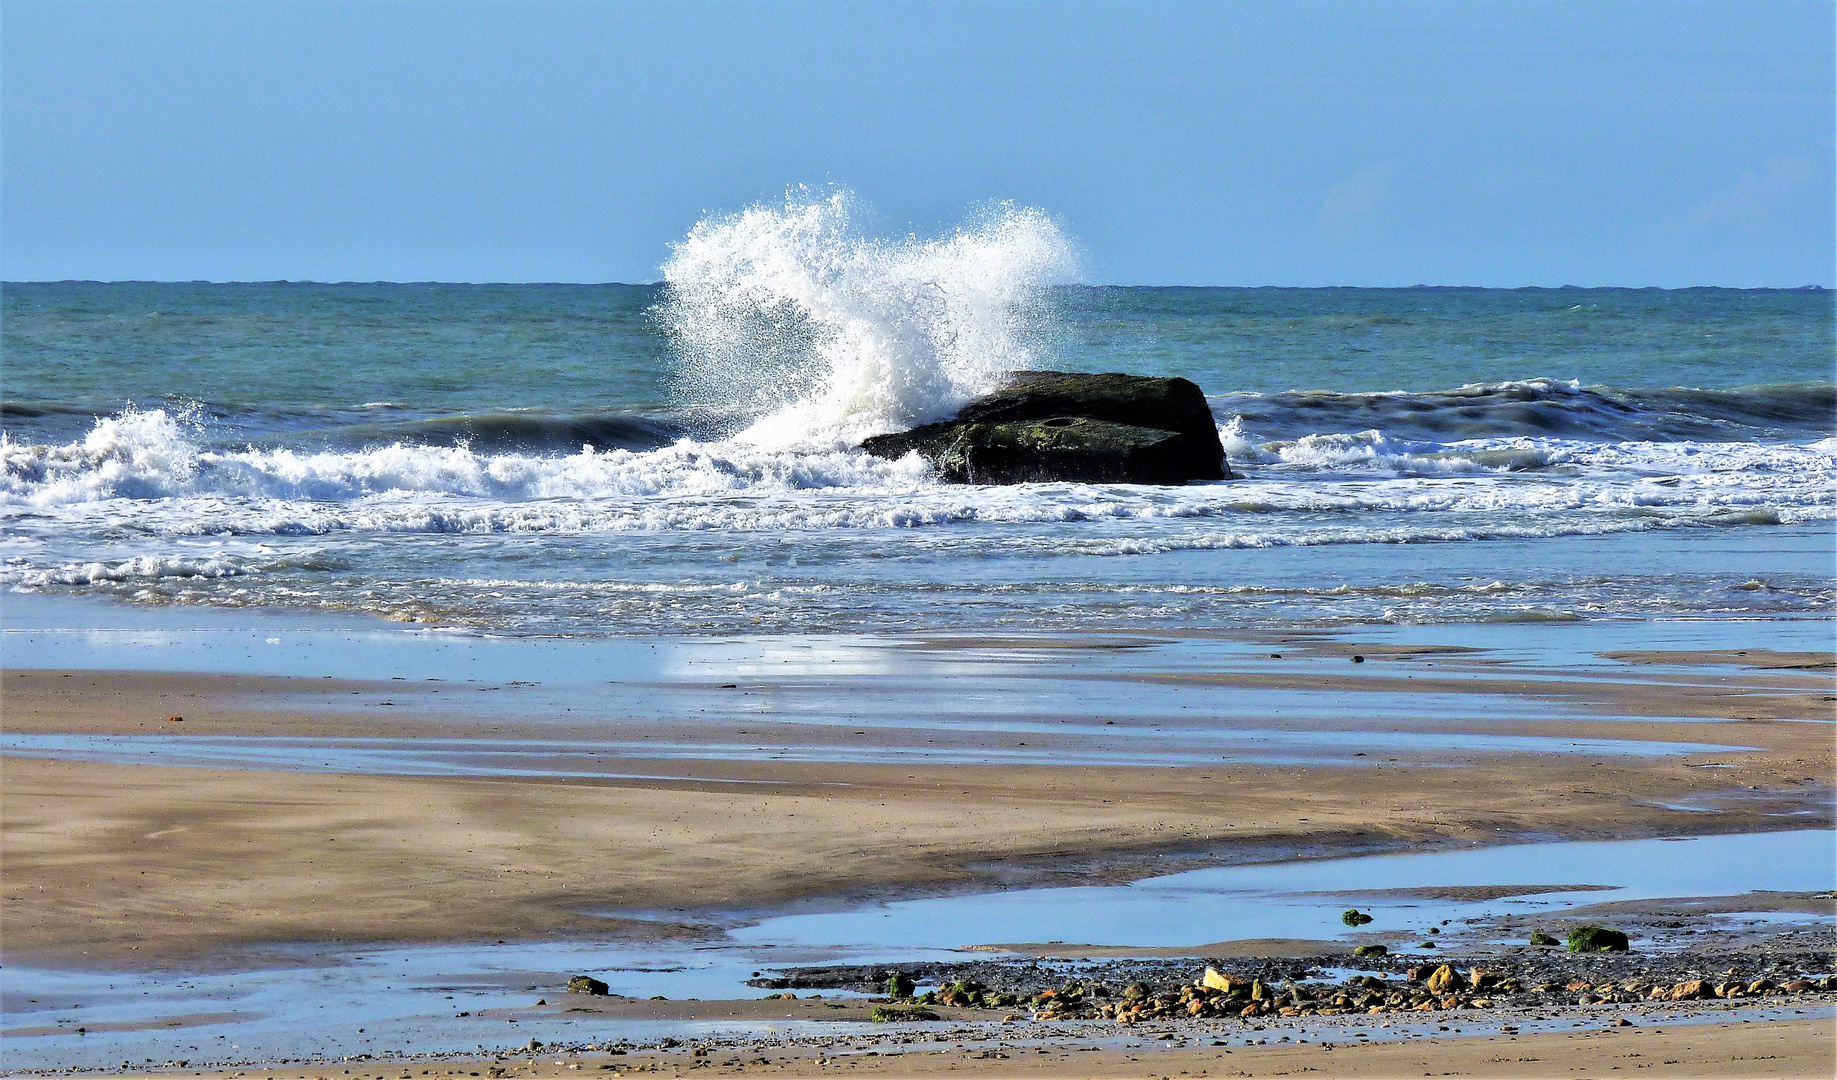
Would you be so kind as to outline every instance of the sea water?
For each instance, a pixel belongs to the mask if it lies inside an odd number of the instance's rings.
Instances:
[[[1000,206],[941,238],[865,237],[841,197],[803,197],[700,223],[667,258],[660,285],[27,283],[4,286],[0,588],[164,604],[347,614],[512,634],[1037,632],[1678,618],[1827,618],[1832,605],[1837,462],[1836,310],[1829,291],[1115,288],[1078,286],[1075,248],[1045,214]],[[1013,368],[1047,368],[1185,376],[1205,389],[1237,480],[1172,487],[1082,484],[946,485],[918,457],[883,462],[857,449],[861,437],[943,417]]]

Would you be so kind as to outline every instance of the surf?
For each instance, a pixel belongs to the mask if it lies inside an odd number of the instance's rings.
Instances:
[[[756,205],[735,214],[710,217],[694,226],[662,265],[665,287],[658,318],[670,336],[684,408],[715,435],[762,447],[832,449],[856,445],[865,437],[941,418],[990,387],[1003,371],[1041,366],[1056,328],[1047,292],[1071,279],[1077,267],[1072,245],[1055,222],[1041,210],[1010,205],[994,206],[940,238],[875,238],[860,228],[858,200],[846,190],[819,194],[800,188],[776,206]]]

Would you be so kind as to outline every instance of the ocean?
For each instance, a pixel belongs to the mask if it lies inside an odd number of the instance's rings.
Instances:
[[[1426,623],[1830,617],[1837,508],[1837,309],[1828,290],[1104,288],[1069,284],[1065,244],[1047,220],[1016,212],[941,240],[866,241],[839,234],[824,216],[761,211],[702,224],[671,255],[662,285],[11,283],[4,286],[0,588],[160,605],[337,613],[508,635],[1156,631]],[[1010,368],[1183,375],[1206,390],[1237,480],[1175,487],[1065,484],[971,487],[940,484],[921,460],[879,461],[854,449],[862,436],[945,416]]]

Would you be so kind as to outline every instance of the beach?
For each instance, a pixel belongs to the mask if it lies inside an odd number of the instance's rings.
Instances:
[[[914,750],[936,742],[898,726],[854,729],[749,719],[644,726],[670,756],[650,756],[602,722],[522,715],[492,700],[490,714],[439,711],[428,684],[156,672],[8,670],[5,846],[8,955],[103,961],[201,961],[222,950],[285,942],[463,941],[505,936],[690,934],[732,912],[1029,884],[1120,882],[1182,864],[1494,844],[1523,837],[1586,839],[1664,835],[1713,819],[1717,832],[1831,825],[1828,653],[1672,654],[1611,663],[1615,676],[1541,669],[1528,685],[1487,656],[1331,641],[1310,646],[1337,669],[1355,647],[1370,653],[1356,676],[1153,672],[1144,661],[1113,681],[1266,694],[1327,691],[1345,700],[1344,714],[1290,733],[1354,740],[1382,732],[1357,704],[1359,694],[1432,696],[1450,715],[1430,731],[1473,735],[1436,744],[1419,720],[1400,720],[1389,733],[1418,740],[1365,765],[1351,749],[1311,760],[1134,767],[1124,764],[1139,736],[1032,735],[1044,752],[1111,753],[1113,764],[924,763]],[[99,750],[112,738],[164,740],[194,757],[183,767],[79,759],[78,743],[39,750],[24,738],[78,735]],[[382,739],[429,748],[451,740],[450,775],[411,775],[413,764],[339,767],[337,752]],[[802,666],[784,678],[759,673],[727,694],[850,696],[852,679],[813,679]],[[1019,751],[1027,734],[963,723],[938,731],[961,753]],[[298,761],[211,768],[221,740],[289,742]],[[1483,739],[1589,740],[1595,753],[1473,752]],[[731,759],[736,738],[794,746],[814,760]],[[476,746],[480,738],[516,744],[523,775],[503,776]],[[663,930],[586,912],[677,912]],[[1503,697],[1533,718],[1473,723]],[[1009,679],[1040,679],[1040,660],[1030,656]],[[1077,664],[1077,648],[1053,641],[1056,664]],[[1158,726],[1154,716],[1124,719],[1125,732]],[[1679,807],[1723,797],[1713,814]],[[972,647],[952,641],[937,651],[945,660]],[[1713,722],[1735,700],[1744,716]],[[720,687],[680,689],[686,702]],[[330,912],[313,899],[342,897]]]
[[[1600,921],[1627,929],[1668,980],[1709,962],[1818,978],[1832,954],[1829,652],[1761,648],[1716,626],[1717,648],[1623,650],[1564,626],[1501,648],[1348,634],[1044,637],[455,642],[412,630],[139,616],[140,626],[69,628],[74,613],[107,624],[111,610],[59,604],[25,608],[7,640],[11,657],[60,656],[69,668],[8,666],[0,815],[8,969],[12,1045],[62,1061],[164,1061],[393,1060],[436,1066],[483,1036],[503,1069],[532,1036],[590,1064],[613,1031],[659,1067],[708,1066],[661,1041],[703,1039],[723,1054],[771,1038],[771,1071],[832,1067],[836,1024],[866,1026],[877,970],[1011,972],[1017,986],[1106,977],[1107,964],[1159,963],[1162,977],[1189,980],[1208,963],[1289,976],[1348,967],[1527,963],[1524,934]],[[1094,1039],[1080,1071],[1129,1076],[1143,1060],[1120,1041],[1154,1036],[1089,1020],[1009,1030],[1038,1010],[947,1014],[978,1054],[1015,1042],[1053,1054]],[[1786,1063],[1814,1075],[1821,1062],[1833,995],[1759,1002],[1701,1052],[1734,1054],[1791,1034]],[[1613,1020],[1570,996],[1488,1016],[1544,1043],[1553,1068],[1590,1049],[1554,1028]],[[1719,1003],[1664,1003],[1637,1021],[1695,1033]],[[1405,1036],[1380,1017],[1334,1021],[1348,1041]],[[570,976],[605,978],[616,998],[565,999]],[[1659,849],[1693,835],[1722,854],[1677,863]],[[914,1063],[859,1052],[850,1067],[901,1076]],[[324,979],[333,1019],[287,988]],[[1255,1020],[1201,1023],[1218,1038],[1261,1036]],[[1168,1068],[1217,1068],[1192,1047],[1165,1051]],[[213,1052],[192,1032],[225,1024],[238,1049]],[[1337,926],[1346,904],[1370,905],[1376,926]],[[1363,1058],[1375,1076],[1405,1061],[1401,1046]],[[837,1006],[757,1000],[777,985]],[[1450,1060],[1480,1071],[1500,1063],[1463,1044]],[[1353,944],[1388,944],[1393,959],[1352,961]],[[473,1007],[431,1012],[443,987]],[[1504,861],[1433,865],[1496,851]],[[1761,623],[1750,640],[1792,641]],[[377,664],[404,676],[351,678]],[[1767,835],[1797,843],[1765,857]],[[1254,727],[1208,701],[1261,717]],[[302,674],[315,661],[351,674]],[[1408,1038],[1453,1038],[1433,1024]]]

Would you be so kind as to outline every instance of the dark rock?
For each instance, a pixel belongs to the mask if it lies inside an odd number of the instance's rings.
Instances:
[[[912,978],[901,972],[896,971],[889,973],[886,983],[886,991],[889,997],[900,1000],[907,999],[912,996],[915,986]]]
[[[1534,930],[1529,938],[1529,943],[1534,946],[1555,946],[1561,944],[1558,939],[1541,930]]]
[[[1048,482],[1175,484],[1192,478],[1180,446],[1180,436],[1169,431],[1118,424],[1081,417],[1056,417],[1049,420],[963,426],[951,446],[935,462],[941,477],[949,482],[994,484]]]
[[[566,988],[569,993],[576,993],[600,996],[607,996],[609,992],[609,985],[605,982],[586,975],[577,975],[570,978]]]
[[[1027,371],[1010,373],[997,391],[968,403],[953,419],[865,440],[863,450],[893,460],[915,451],[932,462],[947,481],[971,483],[1011,483],[1052,481],[1172,484],[1195,480],[1221,480],[1229,476],[1213,416],[1201,390],[1188,380],[1125,375]]]
[[[1628,951],[1630,946],[1627,936],[1619,931],[1593,926],[1583,926],[1571,931],[1568,937],[1568,951],[1576,953],[1614,951]]]

